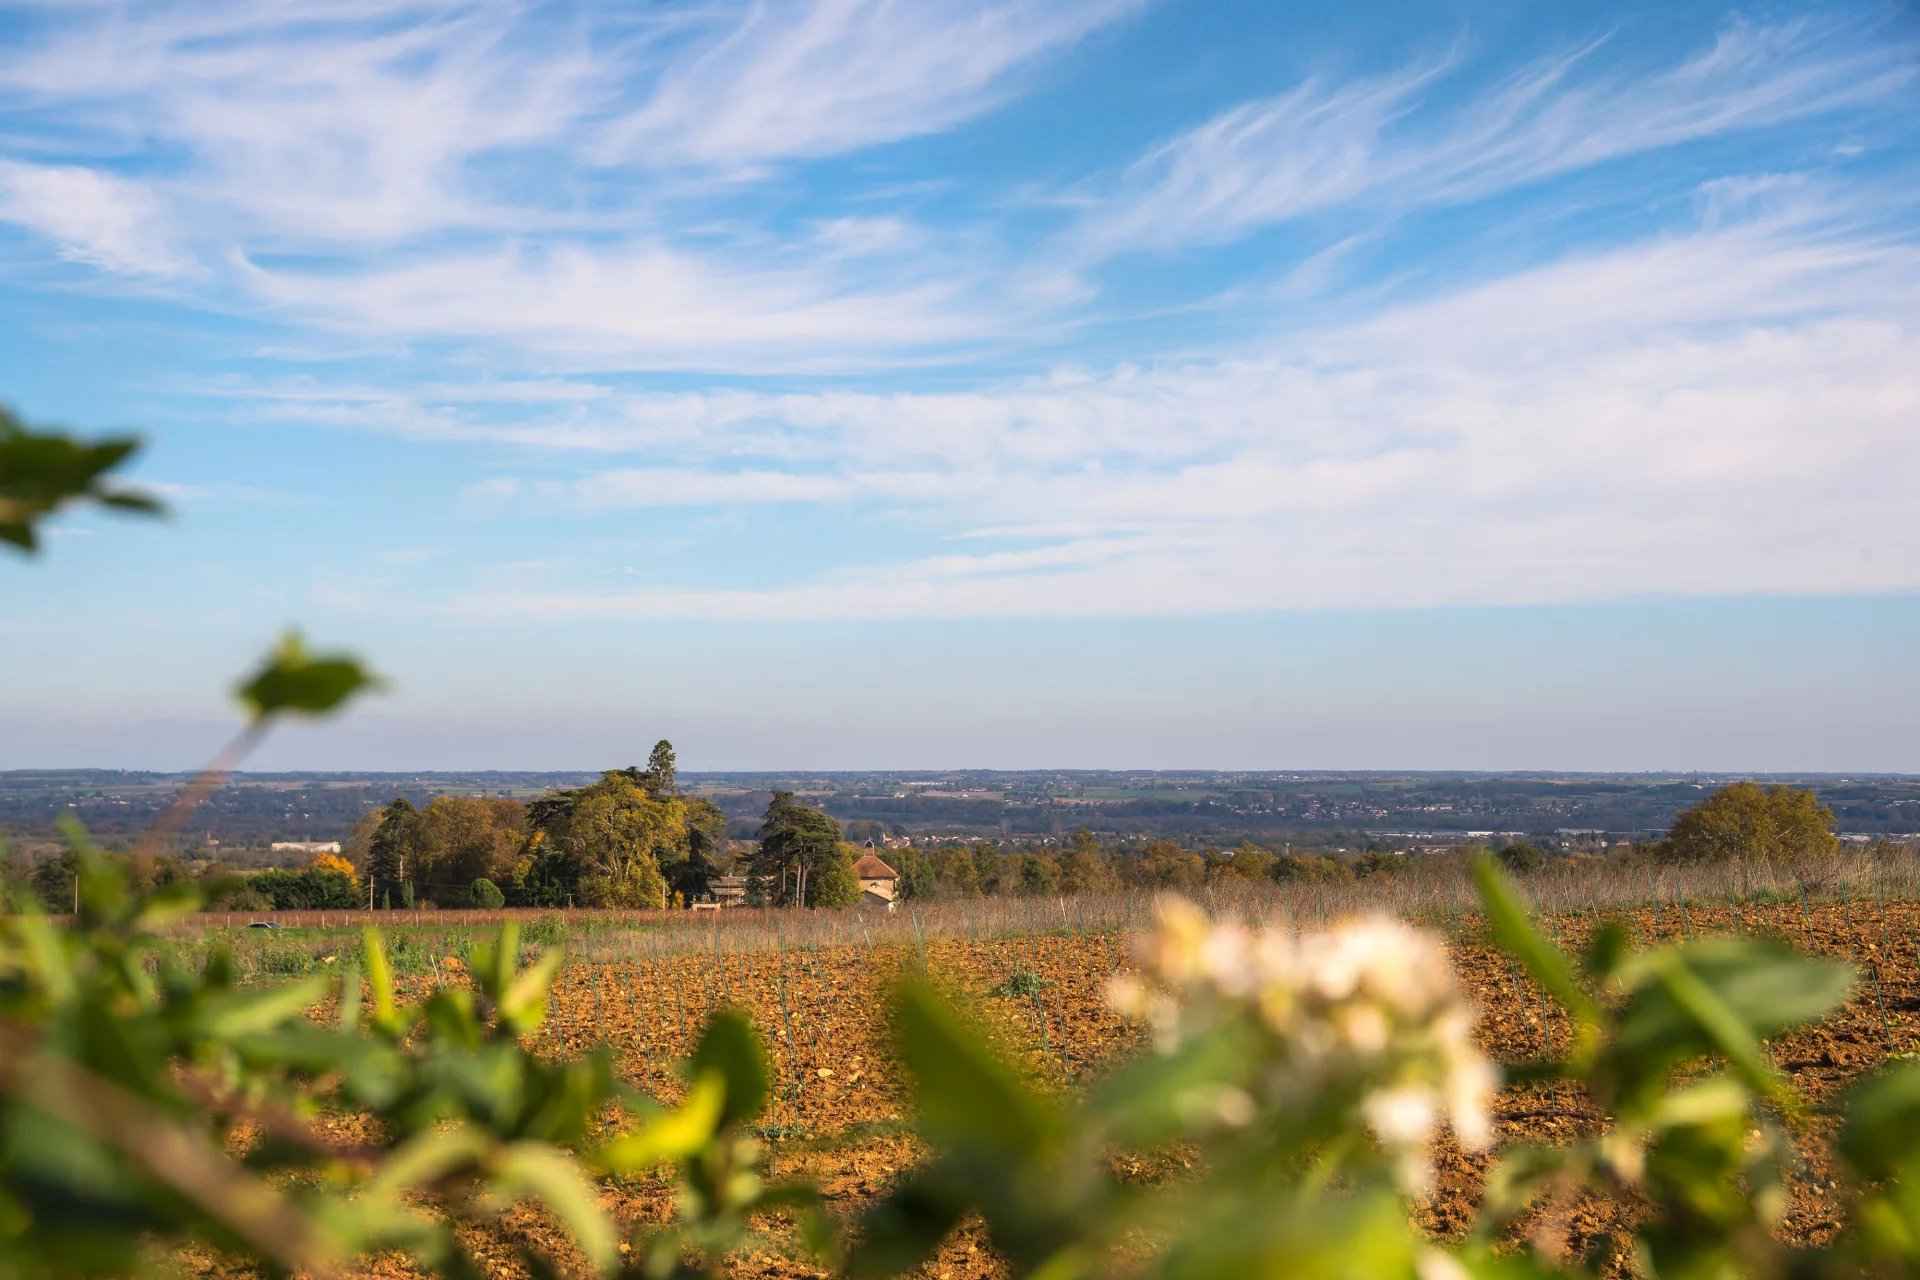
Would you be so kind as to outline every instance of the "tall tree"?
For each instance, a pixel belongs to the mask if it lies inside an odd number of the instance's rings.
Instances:
[[[837,842],[833,850],[824,854],[817,865],[811,869],[805,883],[805,894],[808,907],[835,908],[853,905],[861,897],[861,889],[854,868],[854,847],[844,842]]]
[[[936,889],[936,879],[933,867],[926,856],[911,846],[888,851],[886,856],[899,873],[898,896],[904,899],[921,899],[933,896]]]
[[[40,904],[49,912],[62,913],[72,910],[79,864],[77,855],[69,848],[54,857],[41,859],[33,868],[29,880],[30,887]]]
[[[971,850],[961,846],[942,850],[935,857],[935,870],[939,887],[943,895],[957,897],[974,897],[980,893],[980,878],[978,866]]]
[[[556,844],[579,866],[584,905],[654,908],[666,906],[666,885],[659,866],[685,847],[686,808],[678,799],[658,800],[623,771],[608,772],[600,781],[577,792],[563,828],[557,833]]]
[[[678,795],[676,756],[670,740],[662,739],[653,746],[645,769],[638,779],[655,799],[667,799]]]
[[[449,903],[466,897],[475,878],[509,879],[525,839],[525,807],[517,800],[495,797],[442,795],[435,798],[419,815],[420,854],[411,876],[417,888],[438,902]]]
[[[380,820],[369,839],[365,870],[374,904],[383,907],[407,900],[407,885],[417,859],[420,845],[419,814],[403,796],[395,799],[382,810]]]
[[[679,896],[682,902],[689,905],[710,895],[712,877],[722,874],[726,857],[726,815],[710,802],[700,797],[686,801],[687,820],[685,857],[670,867],[663,868],[671,891]]]
[[[1059,869],[1052,858],[1044,854],[1030,852],[1020,857],[1018,875],[1018,892],[1028,896],[1043,896],[1053,894],[1058,888],[1060,876]]]
[[[830,860],[841,856],[841,832],[837,823],[823,811],[798,803],[791,792],[774,792],[759,834],[759,844],[750,869],[750,891],[756,901],[774,906],[813,902],[809,883]]]

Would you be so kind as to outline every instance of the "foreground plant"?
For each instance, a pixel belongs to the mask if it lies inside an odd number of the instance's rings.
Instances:
[[[1491,932],[1567,1013],[1573,1029],[1566,1058],[1524,1067],[1526,1079],[1574,1083],[1613,1121],[1604,1136],[1566,1148],[1516,1148],[1496,1162],[1478,1222],[1458,1245],[1428,1242],[1412,1224],[1413,1199],[1429,1186],[1430,1154],[1444,1127],[1468,1150],[1489,1144],[1493,1070],[1472,1045],[1470,1021],[1439,939],[1388,920],[1364,920],[1308,935],[1209,920],[1187,902],[1165,901],[1136,973],[1114,984],[1114,1004],[1150,1029],[1153,1050],[1075,1102],[1031,1090],[923,983],[905,987],[895,1009],[899,1045],[932,1156],[864,1219],[852,1275],[890,1276],[927,1258],[964,1217],[977,1213],[1016,1275],[1056,1279],[1119,1273],[1170,1277],[1585,1276],[1622,1263],[1655,1277],[1920,1275],[1920,1067],[1908,1064],[1857,1089],[1838,1145],[1857,1183],[1849,1227],[1823,1249],[1792,1249],[1774,1236],[1794,1155],[1786,1133],[1807,1111],[1766,1057],[1761,1039],[1825,1015],[1848,992],[1848,970],[1765,941],[1714,938],[1635,952],[1617,927],[1602,928],[1578,964],[1537,933],[1491,860],[1477,868]],[[1571,1257],[1553,1211],[1589,1194],[1642,1204],[1624,1259]],[[1199,1175],[1148,1188],[1115,1173],[1113,1153],[1174,1145],[1198,1155]]]
[[[0,922],[0,1274],[23,1275],[127,1274],[146,1268],[154,1250],[194,1240],[289,1271],[329,1276],[360,1255],[398,1248],[437,1274],[477,1274],[458,1229],[531,1199],[557,1217],[578,1257],[599,1274],[625,1268],[653,1277],[714,1273],[725,1253],[748,1238],[747,1217],[769,1210],[812,1213],[809,1189],[766,1185],[757,1172],[758,1151],[741,1136],[763,1104],[767,1084],[753,1033],[736,1013],[714,1017],[694,1058],[686,1100],[668,1111],[616,1080],[604,1050],[570,1062],[547,1062],[520,1043],[541,1024],[562,952],[552,947],[522,970],[515,925],[475,948],[471,988],[442,987],[410,1008],[398,1003],[379,934],[365,936],[367,973],[242,989],[223,955],[195,973],[170,960],[156,933],[198,905],[191,889],[173,888],[139,901],[113,864],[83,849],[79,916],[65,927],[34,911]],[[625,1246],[601,1208],[594,1174],[636,1172],[677,1167],[684,1185],[684,1221]],[[318,1122],[327,1115],[366,1117],[366,1141],[327,1139]],[[631,1131],[602,1142],[599,1122],[621,1112],[640,1121]],[[309,1012],[331,1001],[337,1011],[323,1024]]]

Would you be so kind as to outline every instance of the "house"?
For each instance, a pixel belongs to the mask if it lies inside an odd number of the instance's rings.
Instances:
[[[864,900],[869,896],[890,905],[896,900],[899,880],[899,873],[874,853],[869,852],[855,861],[854,870]]]
[[[305,853],[314,855],[327,854],[339,854],[343,848],[340,841],[289,841],[271,841],[270,849],[274,852],[286,852]]]
[[[696,910],[710,910],[746,906],[748,877],[742,875],[730,876],[714,876],[709,879],[709,893],[706,900],[690,904]]]

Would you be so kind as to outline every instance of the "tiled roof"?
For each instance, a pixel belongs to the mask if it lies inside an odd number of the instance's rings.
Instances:
[[[853,868],[858,879],[898,879],[898,872],[873,853],[867,853],[858,859]]]

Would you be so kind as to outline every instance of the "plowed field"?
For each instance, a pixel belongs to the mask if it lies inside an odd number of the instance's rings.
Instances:
[[[778,1082],[763,1128],[779,1173],[811,1176],[838,1210],[852,1215],[916,1157],[903,1097],[885,1045],[884,1008],[889,982],[911,958],[910,947],[842,947],[737,953],[698,953],[567,966],[539,1047],[559,1055],[609,1043],[625,1076],[664,1099],[678,1096],[674,1064],[688,1052],[707,1011],[724,1003],[747,1009],[766,1039]],[[1849,960],[1863,975],[1851,1001],[1823,1026],[1775,1042],[1772,1052],[1802,1090],[1816,1103],[1892,1055],[1920,1050],[1920,904],[1860,903],[1642,910],[1627,917],[1643,939],[1731,931],[1779,935],[1805,950]],[[997,1040],[1046,1085],[1068,1089],[1136,1045],[1135,1033],[1102,1006],[1101,985],[1128,960],[1126,941],[1116,935],[1057,934],[1010,938],[929,941],[925,949],[928,971],[968,1000]],[[1452,938],[1454,963],[1481,1010],[1483,1044],[1496,1059],[1515,1061],[1537,1056],[1564,1034],[1565,1026],[1507,961],[1468,931]],[[1595,1129],[1601,1120],[1575,1093],[1561,1089],[1508,1089],[1500,1098],[1500,1134],[1504,1140],[1566,1140]],[[1817,1241],[1835,1226],[1834,1178],[1818,1120],[1802,1141],[1803,1160],[1785,1230],[1794,1239]],[[1441,1237],[1462,1230],[1470,1219],[1487,1159],[1445,1153],[1440,1189],[1419,1211],[1424,1226]],[[1580,1250],[1610,1251],[1631,1207],[1593,1203],[1541,1228]],[[607,1206],[627,1221],[661,1221],[671,1212],[669,1188],[660,1183],[607,1188]],[[995,1263],[978,1234],[962,1234],[927,1271],[932,1276],[994,1275]],[[771,1248],[739,1258],[735,1273],[748,1278],[821,1274]],[[503,1222],[501,1239],[474,1242],[504,1264],[511,1235],[551,1242],[556,1233],[529,1211]],[[1568,943],[1582,942],[1589,922],[1562,917],[1548,925]],[[379,1260],[365,1274],[406,1275],[398,1261]],[[1178,1176],[1178,1168],[1142,1167],[1140,1177]],[[195,1270],[218,1272],[216,1261],[197,1257]]]

